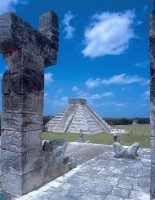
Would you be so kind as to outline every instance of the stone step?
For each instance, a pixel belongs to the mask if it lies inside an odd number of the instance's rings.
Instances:
[[[102,132],[107,132],[112,128],[104,121],[94,112],[86,105],[84,104],[69,104],[66,108],[55,117],[47,124],[48,130],[48,131],[59,132],[68,132],[79,133],[81,128],[82,130],[83,128],[84,132],[91,134]]]

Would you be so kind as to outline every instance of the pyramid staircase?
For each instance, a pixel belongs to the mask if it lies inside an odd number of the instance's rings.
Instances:
[[[76,112],[77,106],[70,105],[68,106],[56,116],[49,121],[46,126],[48,131],[57,132],[61,132],[59,133],[65,132],[69,122],[71,121],[73,117],[75,112]]]
[[[57,115],[48,122],[46,126],[47,130],[47,131],[63,133],[67,132],[72,133],[79,133],[81,129],[83,130],[85,134],[94,134],[104,132],[110,132],[111,130],[111,126],[109,125],[103,120],[91,109],[89,107],[86,103],[87,103],[86,100],[82,99],[70,99],[69,102],[68,106],[65,108]]]

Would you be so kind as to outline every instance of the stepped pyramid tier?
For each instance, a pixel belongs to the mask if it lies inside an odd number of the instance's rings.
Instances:
[[[87,104],[87,101],[83,99],[69,99],[69,103],[67,107],[66,107],[57,115],[48,122],[46,126],[47,130],[47,131],[63,133],[67,132],[70,133],[79,133],[81,129],[86,134],[94,134],[104,132],[108,132],[113,133],[111,132],[117,133],[117,129],[112,129],[112,127],[98,116]],[[120,134],[121,130],[119,130]]]

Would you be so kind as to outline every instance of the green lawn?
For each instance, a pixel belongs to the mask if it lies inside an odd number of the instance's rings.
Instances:
[[[121,143],[128,146],[136,142],[139,142],[140,144],[140,148],[150,148],[150,126],[148,125],[128,125],[126,126],[117,126],[117,128],[121,128],[126,130],[132,133],[122,135],[121,138]]]
[[[140,144],[140,148],[150,148],[150,126],[148,125],[126,125],[124,126],[116,126],[114,127],[118,129],[118,128],[127,130],[130,133],[128,134],[123,134],[121,137],[121,143],[128,146],[136,142],[139,142]],[[105,144],[109,145],[113,144],[113,135],[112,135],[108,133],[98,133],[100,134],[88,135],[84,135],[84,139],[89,141],[92,143],[101,144]],[[70,142],[76,141],[79,139],[79,135],[78,134],[70,133],[59,133],[45,132],[42,134],[42,138],[45,140],[64,139]]]

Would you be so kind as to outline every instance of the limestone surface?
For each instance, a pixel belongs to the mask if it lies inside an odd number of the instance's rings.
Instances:
[[[94,158],[84,163],[63,176],[60,177],[41,188],[22,197],[18,198],[18,200],[82,200],[144,200],[150,200],[150,164],[151,160],[150,155],[150,149],[140,149],[139,152],[140,159],[125,159],[121,158],[119,159],[115,158],[113,150],[110,150],[101,154]],[[79,147],[82,145],[80,142]]]
[[[81,130],[86,134],[93,134],[103,132],[109,132],[113,129],[103,120],[91,109],[89,107],[87,104],[86,100],[82,99],[70,99],[69,102],[68,106],[56,116],[49,121],[46,126],[46,127],[48,131],[64,133],[64,132],[75,133],[80,133],[80,129]]]

